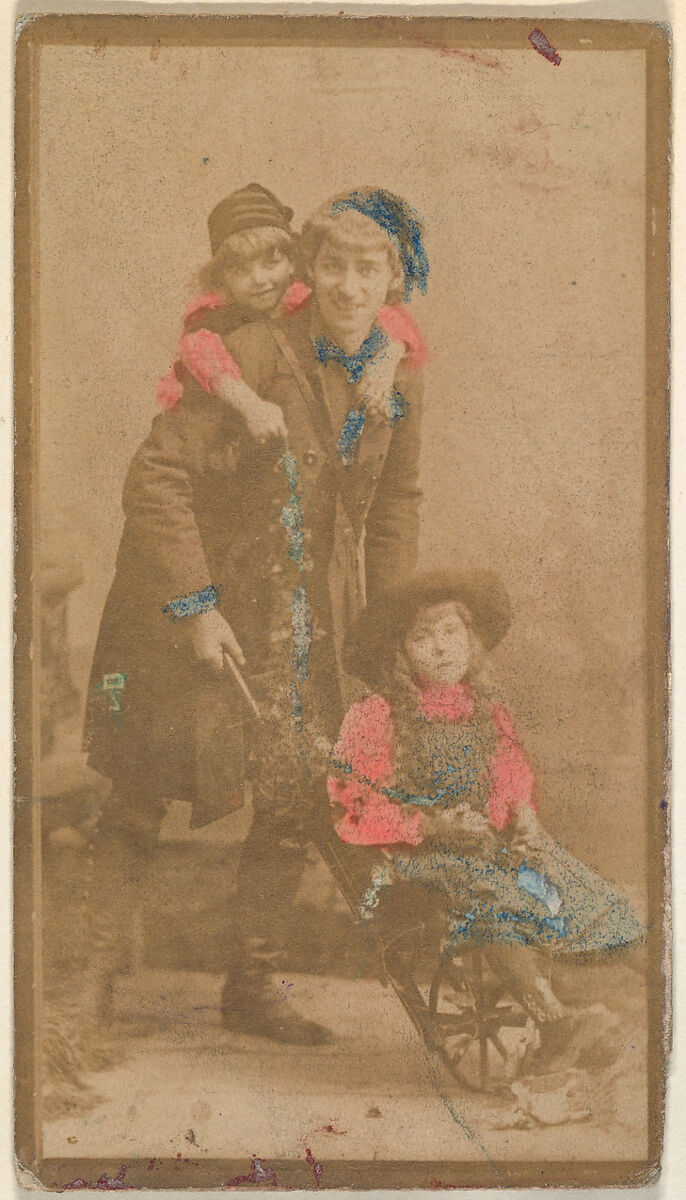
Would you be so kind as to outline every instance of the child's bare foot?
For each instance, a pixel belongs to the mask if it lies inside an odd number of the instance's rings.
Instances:
[[[595,1070],[609,1066],[616,1061],[621,1049],[618,1034],[620,1022],[602,1003],[584,1008],[567,1010],[565,1014],[554,1021],[543,1022],[539,1025],[540,1047],[529,1054],[525,1063],[524,1071],[545,1073],[577,1065],[589,1070]]]

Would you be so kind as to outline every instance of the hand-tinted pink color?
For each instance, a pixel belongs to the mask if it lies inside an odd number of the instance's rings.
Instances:
[[[469,684],[446,685],[438,684],[428,686],[423,689],[421,695],[421,707],[422,715],[429,721],[440,719],[452,722],[457,722],[469,718],[473,713],[475,701],[473,691]]]
[[[391,340],[404,343],[407,347],[409,353],[404,363],[409,369],[414,370],[425,365],[429,360],[428,350],[421,332],[405,306],[384,306],[378,313],[378,323]],[[302,280],[295,280],[290,286],[282,300],[283,313],[288,316],[300,311],[309,303],[312,291]]]
[[[310,287],[300,280],[295,280],[288,288],[282,300],[282,309],[285,315],[291,315],[302,310],[309,302],[312,293]]]
[[[197,296],[190,301],[185,310],[183,316],[184,325],[204,311],[213,311],[226,305],[227,301],[225,294],[219,291],[215,291]]]
[[[220,377],[223,373],[236,380],[242,378],[239,366],[226,349],[218,333],[201,328],[183,332],[179,343],[177,364],[169,369],[159,382],[156,391],[156,403],[162,409],[169,410],[175,407],[183,396],[183,387],[175,368],[180,362],[204,389],[213,395]],[[408,351],[404,361],[408,370],[417,370],[428,362],[429,356],[422,334],[406,308],[402,306],[384,306],[378,314],[379,325],[392,340],[404,344]],[[184,325],[197,322],[203,313],[217,310],[227,304],[226,295],[217,291],[194,297],[184,311]],[[311,290],[303,281],[295,280],[288,289],[282,301],[282,312],[286,318],[300,311],[310,302]]]
[[[179,343],[179,355],[182,363],[204,390],[213,394],[220,378],[227,375],[234,380],[242,379],[240,368],[228,351],[218,334],[204,329],[183,335]]]
[[[405,366],[411,370],[416,370],[425,365],[429,360],[428,348],[418,327],[405,306],[386,306],[378,313],[378,323],[387,335],[394,341],[406,343],[409,352],[405,360]]]
[[[173,409],[179,402],[183,394],[183,386],[181,382],[178,378],[174,367],[170,367],[168,371],[161,378],[158,383],[156,388],[155,399],[157,405],[165,411]]]
[[[400,843],[418,845],[422,840],[422,817],[420,812],[395,803],[372,785],[389,783],[393,774],[394,759],[393,730],[390,706],[382,696],[375,695],[353,705],[344,718],[338,741],[331,752],[333,760],[351,766],[354,776],[341,780],[332,776],[327,782],[331,805],[344,811],[335,821],[336,830],[343,841],[354,844],[378,845]]]
[[[379,789],[392,786],[395,761],[394,732],[390,704],[381,695],[374,695],[352,706],[344,719],[338,741],[332,752],[332,759],[351,768],[350,777],[329,777],[328,789],[336,831],[343,841],[355,844],[380,845],[399,843],[418,845],[423,839],[422,814],[410,805],[394,801]],[[526,755],[518,743],[511,718],[503,706],[496,702],[491,707],[497,742],[489,764],[490,791],[489,800],[489,818],[495,828],[502,832],[520,804],[536,810],[535,779]],[[470,685],[425,688],[420,700],[422,714],[426,719],[458,722],[470,718],[474,709],[474,696]]]

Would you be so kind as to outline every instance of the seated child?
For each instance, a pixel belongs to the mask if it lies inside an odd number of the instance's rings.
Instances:
[[[539,1065],[550,1064],[561,1052],[585,1053],[586,1065],[601,1065],[615,1055],[607,1036],[612,1019],[603,1005],[575,1012],[564,1007],[551,989],[541,951],[579,955],[595,951],[607,953],[640,941],[645,933],[627,900],[548,836],[538,820],[535,777],[506,710],[484,683],[487,655],[504,636],[510,620],[509,602],[497,580],[486,572],[469,576],[431,575],[417,578],[386,596],[382,605],[363,611],[347,646],[347,668],[375,689],[372,695],[349,708],[333,751],[328,787],[338,837],[350,844],[382,847],[386,863],[377,869],[363,903],[363,913],[376,905],[383,887],[395,879],[412,881],[447,898],[447,946],[477,944],[540,1028]]]
[[[262,319],[285,320],[310,303],[310,287],[295,277],[296,244],[290,225],[293,213],[262,185],[252,184],[226,197],[211,213],[208,221],[213,258],[200,274],[204,292],[186,307],[176,363],[161,379],[156,390],[156,401],[163,410],[173,408],[182,397],[184,372],[188,372],[207,392],[218,396],[244,418],[249,434],[259,442],[274,437],[286,439],[286,431],[280,406],[261,399],[242,379],[241,371],[221,339],[245,322]],[[390,341],[385,353],[378,355],[369,363],[357,388],[357,398],[370,412],[382,409],[388,398],[396,369],[402,357],[414,369],[427,362],[426,347],[415,323],[403,305],[386,305],[379,314],[379,324]]]

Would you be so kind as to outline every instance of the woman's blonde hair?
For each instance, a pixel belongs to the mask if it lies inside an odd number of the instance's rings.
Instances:
[[[386,304],[399,304],[403,297],[404,276],[399,253],[393,241],[374,220],[353,209],[345,209],[341,211],[332,211],[332,201],[316,211],[303,225],[299,248],[301,265],[307,283],[311,283],[311,270],[323,244],[329,243],[336,247],[358,247],[380,249],[387,253],[392,272],[392,277],[386,300]]]
[[[274,226],[256,226],[235,233],[226,238],[214,256],[198,273],[198,283],[202,291],[222,290],[224,286],[224,272],[232,268],[245,266],[256,257],[274,249],[282,251],[290,260],[295,271],[297,256],[297,245],[293,234],[282,228]]]

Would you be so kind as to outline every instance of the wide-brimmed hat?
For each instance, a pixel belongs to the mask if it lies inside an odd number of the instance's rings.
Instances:
[[[215,255],[221,246],[228,237],[249,228],[270,226],[289,231],[294,211],[281,203],[273,193],[259,184],[252,183],[232,193],[217,204],[208,217],[208,227],[212,254]]]
[[[420,610],[428,606],[455,600],[467,611],[472,628],[484,648],[490,651],[505,637],[511,622],[512,612],[510,599],[502,582],[492,571],[473,570],[464,572],[450,571],[420,573],[412,577],[405,583],[386,590],[364,609],[354,624],[344,650],[344,666],[346,671],[376,688],[392,668],[399,645],[413,624]]]

